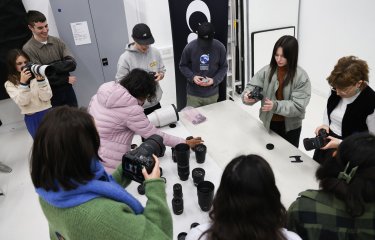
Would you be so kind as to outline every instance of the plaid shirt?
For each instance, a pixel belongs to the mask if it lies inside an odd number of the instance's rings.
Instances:
[[[346,211],[345,203],[337,198],[332,194],[326,192],[314,190],[307,190],[307,191],[300,193],[297,199],[290,207],[288,211],[288,229],[297,233],[302,239],[307,240],[360,240],[375,239],[375,203],[366,204],[365,209],[365,213],[361,216],[353,219]]]

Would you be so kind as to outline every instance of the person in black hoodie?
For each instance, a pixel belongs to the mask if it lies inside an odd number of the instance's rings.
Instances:
[[[327,137],[328,143],[320,149],[315,150],[313,159],[321,163],[331,156],[343,139],[355,133],[366,132],[375,133],[375,116],[374,112],[375,106],[375,93],[369,85],[369,70],[366,61],[360,59],[354,56],[347,56],[339,59],[327,80],[331,88],[331,94],[328,99],[327,106],[324,116],[323,124],[315,129],[315,134],[318,134],[321,129],[325,129],[329,136]]]

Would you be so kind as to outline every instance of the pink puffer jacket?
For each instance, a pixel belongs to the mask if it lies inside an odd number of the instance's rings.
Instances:
[[[184,139],[169,135],[157,129],[148,119],[144,113],[143,107],[139,105],[138,100],[129,93],[126,88],[115,82],[107,82],[100,86],[96,95],[93,96],[88,108],[89,113],[93,116],[100,136],[101,146],[99,150],[99,154],[103,161],[103,165],[108,173],[112,173],[121,162],[123,154],[129,151],[134,134],[147,138],[153,134],[157,134],[163,137],[165,145],[173,147],[179,143],[185,142]]]

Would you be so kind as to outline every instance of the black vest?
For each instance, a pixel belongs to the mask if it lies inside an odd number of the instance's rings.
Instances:
[[[368,116],[374,112],[375,104],[375,93],[368,85],[351,104],[348,104],[342,120],[342,138],[345,138],[350,135],[357,132],[361,132],[368,131],[368,128],[366,122]],[[337,92],[332,91],[327,103],[327,111],[330,124],[331,122],[330,114],[336,107],[341,99],[342,98],[335,93]]]

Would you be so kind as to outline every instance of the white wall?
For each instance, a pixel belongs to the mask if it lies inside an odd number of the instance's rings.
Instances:
[[[327,96],[329,92],[328,85],[326,79],[329,75],[337,61],[341,56],[354,55],[366,61],[370,68],[370,82],[371,88],[375,87],[374,79],[371,78],[375,73],[375,29],[373,25],[375,21],[375,16],[374,12],[375,6],[375,1],[371,0],[332,0],[328,1],[324,0],[305,0],[301,1],[300,12],[299,39],[300,50],[299,59],[299,63],[308,73],[312,82],[313,91],[323,96]]]
[[[247,11],[248,17],[248,26],[245,25],[246,30],[245,41],[245,46],[247,42],[248,44],[245,49],[245,76],[250,76],[245,78],[245,82],[250,81],[249,77],[251,76],[250,65],[251,67],[251,33],[255,31],[284,27],[291,26],[296,26],[296,35],[298,32],[298,14],[299,0],[285,0],[281,1],[277,0],[248,0],[248,7]],[[271,48],[269,53],[265,53],[266,55],[271,56],[272,50]]]

